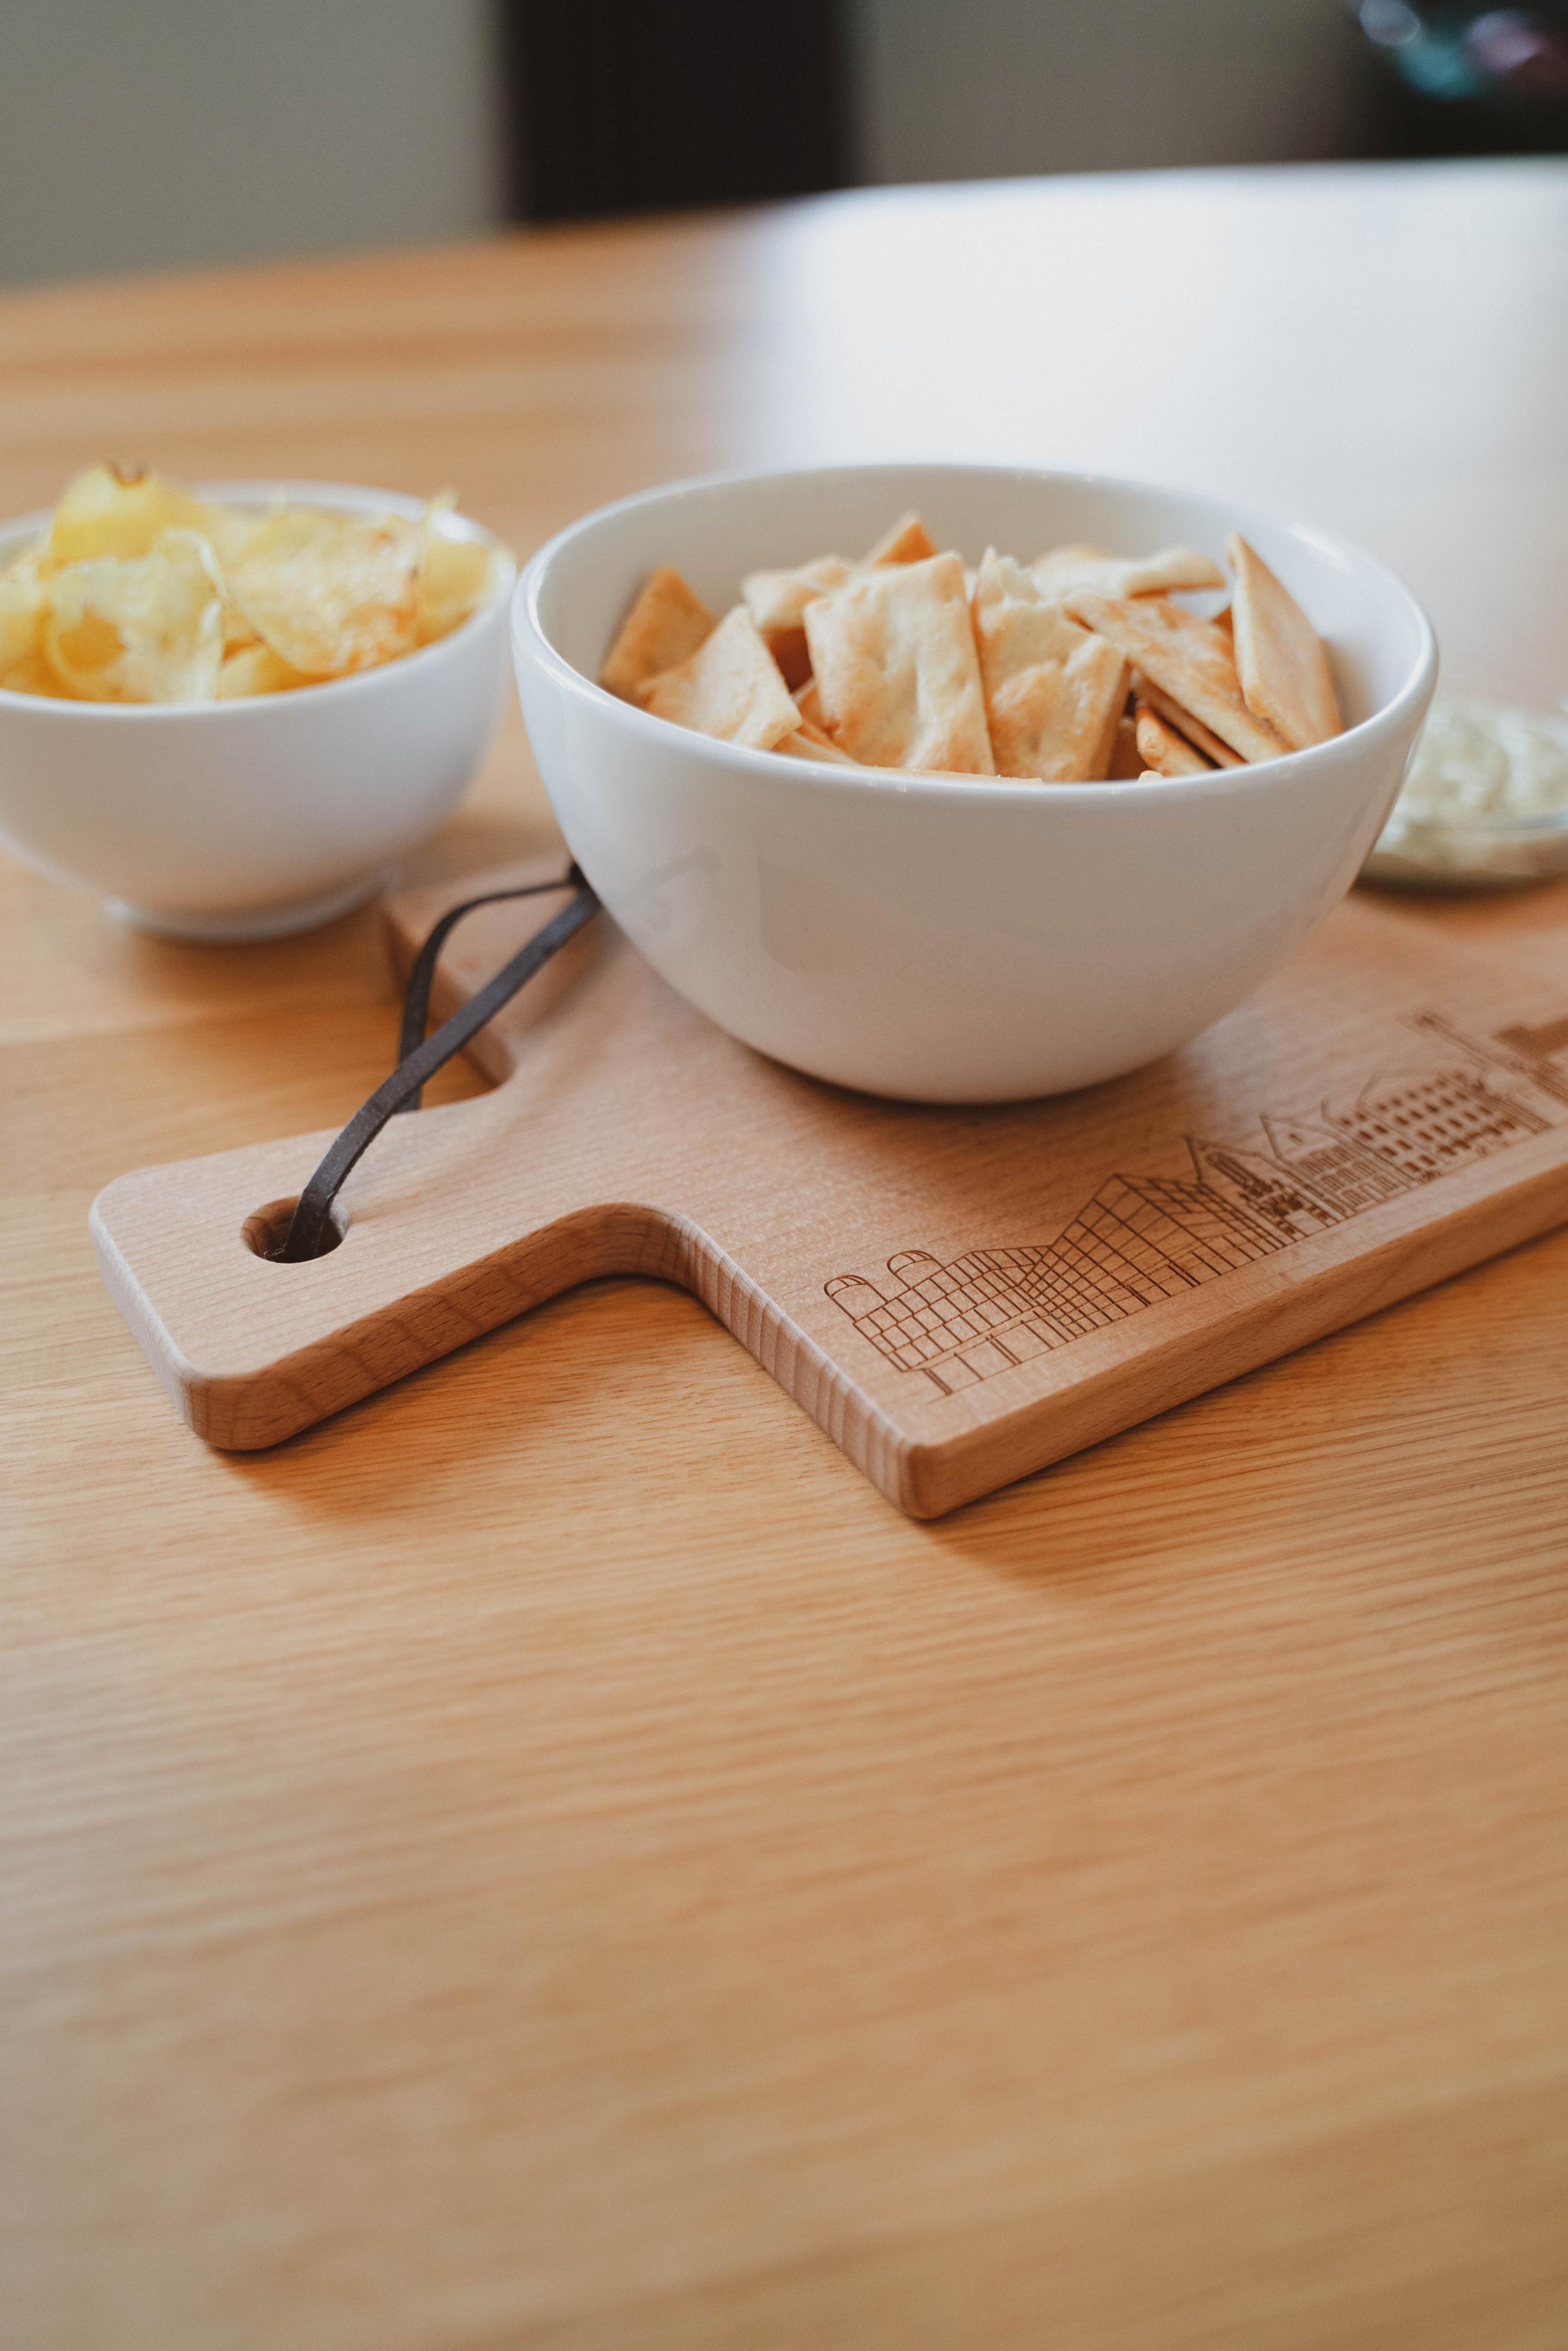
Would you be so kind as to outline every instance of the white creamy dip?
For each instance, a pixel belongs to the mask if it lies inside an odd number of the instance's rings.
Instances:
[[[1547,872],[1568,860],[1568,719],[1467,696],[1434,700],[1397,802],[1373,855],[1372,871],[1416,866],[1439,878],[1512,879]],[[1556,818],[1565,824],[1561,844],[1552,838]],[[1538,826],[1547,832],[1544,843],[1531,837]]]

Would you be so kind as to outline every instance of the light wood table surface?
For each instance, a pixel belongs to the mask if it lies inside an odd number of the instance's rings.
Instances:
[[[575,1293],[269,1455],[210,1453],[177,1421],[94,1273],[85,1221],[96,1188],[131,1166],[339,1123],[390,1064],[397,1008],[373,910],[302,940],[234,951],[166,946],[117,929],[95,904],[0,861],[4,1169],[4,2081],[7,2239],[0,2334],[17,2351],[493,2351],[507,2346],[1084,2346],[1084,2351],[1560,2351],[1568,2333],[1568,1232],[1557,1234],[933,1526],[902,1520],[690,1298],[627,1280]],[[96,455],[143,456],[183,477],[285,475],[459,490],[523,552],[589,505],[695,469],[890,454],[1087,465],[1268,500],[1371,546],[1423,595],[1458,669],[1540,702],[1568,687],[1568,167],[1517,164],[1124,178],[851,196],[752,216],[532,235],[458,250],[14,295],[0,303],[0,512],[40,505]],[[463,814],[412,870],[426,879],[549,846],[549,818],[514,723]],[[1430,911],[1433,925],[1568,960],[1568,884]]]

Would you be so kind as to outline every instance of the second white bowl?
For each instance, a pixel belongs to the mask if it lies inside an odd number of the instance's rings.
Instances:
[[[506,692],[506,587],[448,636],[379,668],[285,693],[212,704],[150,705],[61,701],[0,690],[0,842],[48,874],[100,893],[121,916],[161,935],[199,941],[256,940],[304,929],[345,911],[376,888],[395,861],[435,831],[470,782],[500,717]],[[339,484],[227,482],[198,485],[198,496],[239,504],[265,502],[278,488],[293,503],[419,517],[423,503],[400,494]],[[0,564],[48,527],[47,512],[0,527]],[[478,524],[451,517],[453,534],[494,543]]]

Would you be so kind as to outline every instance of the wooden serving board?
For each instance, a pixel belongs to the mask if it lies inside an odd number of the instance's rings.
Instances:
[[[330,1137],[323,1133],[126,1176],[99,1196],[91,1224],[104,1277],[172,1398],[202,1437],[227,1448],[271,1446],[573,1284],[601,1274],[645,1274],[692,1289],[893,1502],[915,1516],[936,1516],[1568,1219],[1568,956],[1498,958],[1431,935],[1418,915],[1354,899],[1249,1002],[1179,1054],[1101,1088],[1021,1106],[951,1110],[886,1103],[800,1077],[739,1045],[674,996],[601,916],[482,1034],[473,1051],[499,1085],[486,1096],[393,1120],[345,1187],[346,1238],[315,1263],[282,1268],[261,1256]],[[485,909],[466,919],[444,954],[435,1003],[444,1018],[561,903],[550,897]],[[446,904],[557,868],[520,868],[401,899],[390,914],[403,966]]]

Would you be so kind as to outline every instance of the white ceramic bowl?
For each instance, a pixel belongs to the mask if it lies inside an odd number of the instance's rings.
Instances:
[[[894,465],[711,479],[663,488],[591,514],[545,546],[528,566],[513,600],[513,645],[523,712],[538,768],[570,849],[622,927],[674,987],[737,1037],[805,1071],[856,1088],[915,1100],[983,1102],[1067,1090],[1118,1075],[1188,1040],[1237,1003],[1325,916],[1353,881],[1391,807],[1437,673],[1434,636],[1416,601],[1383,567],[1340,541],[1235,502],[1077,475],[963,466]],[[626,705],[592,682],[628,601],[654,563],[672,562],[716,611],[728,607],[746,570],[865,548],[908,506],[921,509],[938,544],[977,562],[988,542],[1026,560],[1054,542],[1084,541],[1132,555],[1181,541],[1221,556],[1227,531],[1239,528],[1282,578],[1327,642],[1349,727],[1336,741],[1276,761],[1189,780],[1073,785],[943,781],[892,771],[819,766],[712,740]]]
[[[203,705],[114,705],[57,701],[0,689],[0,841],[45,872],[101,893],[120,916],[158,934],[193,940],[243,940],[281,935],[333,918],[378,888],[396,859],[427,837],[451,810],[475,773],[505,705],[506,589],[445,638],[382,667],[285,694]],[[198,485],[199,496],[239,504],[264,502],[277,489],[294,502],[418,517],[422,502],[393,492],[330,484],[230,482]],[[0,564],[48,526],[47,512],[0,525]],[[477,523],[452,517],[453,534],[493,542]]]

